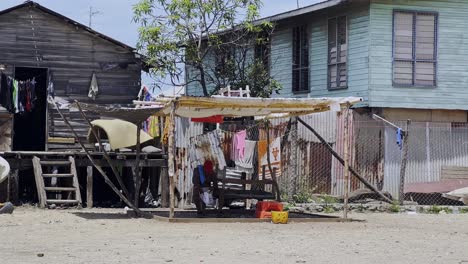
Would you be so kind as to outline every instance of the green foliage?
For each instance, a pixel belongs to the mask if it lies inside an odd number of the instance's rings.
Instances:
[[[335,212],[335,208],[334,210],[333,206],[328,205],[324,207],[324,212],[327,213],[333,213]]]
[[[432,205],[427,211],[429,213],[434,214],[438,214],[443,211],[448,214],[454,213],[453,212],[453,210],[451,208],[447,207],[441,207],[436,205]]]
[[[314,201],[313,197],[311,193],[307,192],[303,191],[305,192],[300,192],[296,194],[294,194],[292,198],[293,198],[294,203],[310,203]]]
[[[400,205],[398,201],[394,201],[390,207],[389,209],[391,211],[389,212],[398,213],[402,210],[401,209]]]
[[[467,214],[468,212],[468,208],[466,207],[462,208],[460,208],[459,211],[460,214]]]
[[[326,205],[331,204],[338,203],[338,199],[337,198],[330,195],[324,194],[320,197],[323,201],[323,203],[328,204]]]
[[[157,81],[164,83],[169,75],[172,85],[184,85],[194,82],[198,83],[202,87],[204,96],[210,96],[208,87],[216,87],[215,91],[230,84],[234,90],[249,84],[253,96],[268,97],[274,92],[281,88],[278,82],[271,78],[267,67],[263,60],[252,59],[251,52],[258,45],[268,45],[274,26],[271,22],[265,21],[261,23],[254,22],[259,16],[259,10],[262,4],[262,0],[141,0],[133,7],[134,15],[134,21],[140,24],[138,49],[145,55],[148,63],[156,67],[151,72]],[[185,67],[189,68],[186,73]]]

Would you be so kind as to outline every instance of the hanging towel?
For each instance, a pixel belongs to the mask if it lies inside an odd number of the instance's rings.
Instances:
[[[244,157],[240,159],[235,161],[236,167],[237,170],[248,172],[253,172],[256,150],[257,142],[255,141],[246,140],[245,143],[245,153]]]
[[[157,116],[152,116],[148,118],[147,123],[147,131],[150,136],[154,138],[159,137],[159,121]]]
[[[91,83],[89,89],[88,97],[93,99],[94,100],[95,100],[97,95],[98,95],[98,84],[97,79],[95,73],[93,73]]]
[[[13,94],[12,92],[13,98],[12,96],[13,100],[14,112],[17,113],[19,113],[19,109],[18,92],[18,82],[17,80],[13,80]]]
[[[199,175],[200,179],[200,183],[202,186],[205,182],[206,178],[205,179],[204,169],[203,165],[199,165],[198,168]]]
[[[246,134],[247,136],[246,130],[241,130],[243,131],[236,132],[233,137],[232,142],[232,148],[231,159],[235,161],[236,160],[242,159],[244,157]]]
[[[396,142],[400,149],[400,150],[402,149],[403,141],[403,136],[402,129],[400,128],[398,128],[396,134]]]

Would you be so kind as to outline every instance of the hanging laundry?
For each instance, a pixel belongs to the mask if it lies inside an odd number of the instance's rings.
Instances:
[[[52,72],[50,69],[48,72],[48,85],[47,89],[48,95],[53,96],[51,97],[55,98],[55,88],[53,78]],[[33,78],[33,83],[35,86],[35,82]]]
[[[214,116],[203,118],[192,118],[191,121],[193,122],[210,123],[223,123],[224,121],[224,116],[220,115],[216,115]]]
[[[19,81],[2,73],[0,77],[0,104],[4,107],[11,113],[21,113],[26,111],[31,112],[34,107],[34,103],[36,99],[35,88],[35,80]]]
[[[235,160],[236,168],[237,169],[246,172],[251,173],[253,172],[255,156],[256,152],[257,142],[255,141],[246,140],[245,143],[245,148],[244,157],[239,159],[240,160]]]
[[[400,150],[402,149],[403,141],[403,132],[401,128],[398,128],[396,134],[396,142],[400,149]]]
[[[247,135],[246,130],[243,130],[238,132],[233,136],[233,140],[232,147],[233,147],[232,152],[231,159],[235,161],[236,160],[242,159],[244,157],[245,147],[245,143],[246,137]]]
[[[271,178],[271,173],[269,169],[267,155],[270,155],[271,168],[276,170],[276,176],[279,176],[281,173],[281,137],[276,137],[270,144],[270,148],[268,149],[266,140],[258,141],[258,168],[259,178],[261,178],[263,173],[263,169],[265,169],[265,174],[266,178]]]
[[[12,97],[12,85],[11,81],[13,81],[3,73],[1,74],[0,87],[0,105],[1,105],[6,108],[9,112],[14,112],[13,108]]]
[[[13,80],[13,94],[12,94],[14,110],[15,113],[19,113],[19,109],[18,96],[18,82],[17,80]]]
[[[95,100],[97,95],[98,95],[98,91],[99,89],[96,75],[93,73],[90,86],[89,89],[88,97],[93,99],[94,100]]]
[[[145,123],[147,124],[147,131],[150,136],[154,138],[158,137],[160,136],[159,131],[159,117],[155,116],[150,116]]]
[[[164,128],[163,133],[161,137],[161,142],[165,145],[169,144],[168,143],[169,136],[170,126],[172,126],[172,122],[171,122],[170,118],[166,117],[165,119],[164,126],[165,124]]]

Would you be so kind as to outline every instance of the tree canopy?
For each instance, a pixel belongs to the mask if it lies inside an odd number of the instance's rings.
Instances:
[[[259,10],[262,4],[261,0],[140,0],[134,7],[134,20],[141,25],[139,29],[139,42],[138,47],[147,57],[149,63],[155,66],[150,73],[162,84],[169,79],[171,85],[186,85],[195,84],[203,90],[203,95],[208,96],[229,85],[236,89],[250,85],[252,96],[267,97],[281,88],[278,82],[271,78],[269,70],[270,58],[269,48],[271,35],[274,29],[274,25],[268,21],[261,22],[257,20],[259,16]]]

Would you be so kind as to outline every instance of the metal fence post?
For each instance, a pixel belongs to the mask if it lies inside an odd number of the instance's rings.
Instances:
[[[344,121],[344,171],[344,202],[343,215],[344,219],[347,219],[348,211],[348,202],[349,192],[350,182],[349,161],[349,141],[350,143],[349,137],[350,133],[349,132],[349,112],[350,114],[349,104],[348,104],[344,112],[345,116]]]
[[[290,167],[289,172],[288,186],[287,190],[288,200],[291,201],[293,200],[293,196],[296,192],[296,182],[298,171],[298,157],[297,153],[298,143],[298,130],[297,132],[298,124],[297,117],[292,117],[291,120],[292,120],[291,125],[291,157],[289,160]]]
[[[411,121],[407,119],[405,130],[403,134],[404,135],[403,144],[403,149],[401,165],[400,170],[400,182],[399,195],[399,199],[400,205],[403,205],[404,201],[404,191],[406,171],[406,167],[408,156],[408,144],[409,132],[409,128]]]

